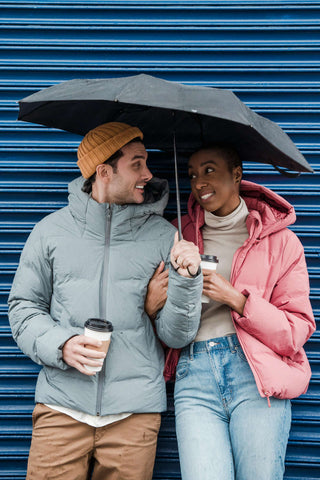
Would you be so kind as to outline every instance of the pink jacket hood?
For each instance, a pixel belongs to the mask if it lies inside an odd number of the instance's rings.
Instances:
[[[261,239],[286,227],[294,223],[296,219],[296,215],[293,206],[282,197],[265,187],[251,182],[242,180],[240,188],[240,196],[244,199],[251,214],[248,218],[247,224],[249,233],[255,222],[256,226],[255,237]],[[188,216],[183,217],[183,222],[184,228],[187,228],[188,223],[192,223],[197,232],[204,224],[204,210],[195,199],[191,192],[188,202]],[[197,238],[197,244],[202,246],[202,239]],[[176,221],[172,222],[176,225]]]

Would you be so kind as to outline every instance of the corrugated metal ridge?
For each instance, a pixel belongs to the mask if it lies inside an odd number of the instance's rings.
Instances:
[[[205,57],[203,53],[201,58],[195,53],[194,58],[192,60],[192,65],[188,62],[191,52],[186,49],[176,59],[176,51],[171,51],[175,54],[169,57],[165,48],[157,50],[160,54],[164,51],[165,55],[157,55],[151,50],[144,49],[143,59],[139,59],[139,49],[132,49],[130,57],[125,55],[125,51],[120,52],[114,49],[114,58],[110,58],[111,56],[110,52],[102,51],[102,55],[93,60],[87,60],[86,51],[84,48],[82,54],[78,55],[77,59],[73,59],[71,48],[70,55],[62,60],[51,58],[49,53],[50,49],[46,49],[47,55],[43,58],[28,58],[23,56],[23,50],[20,54],[20,57],[14,58],[13,52],[10,59],[1,59],[0,64],[1,70],[14,68],[16,70],[44,70],[53,69],[57,71],[66,67],[75,71],[81,68],[86,69],[96,69],[108,71],[106,64],[106,56],[110,67],[116,67],[121,71],[125,69],[137,70],[140,68],[144,70],[159,69],[163,65],[164,57],[167,57],[166,64],[166,68],[174,68],[175,72],[180,69],[202,71],[213,71],[221,69],[233,71],[262,70],[265,72],[278,72],[282,70],[306,73],[308,71],[318,72],[320,65],[320,55],[308,60],[299,60],[299,68],[294,60],[294,53],[299,56],[297,52],[292,52],[291,58],[287,59],[288,55],[272,60],[272,58],[265,60],[261,58],[261,51],[259,60],[248,58],[246,67],[243,63],[243,60],[232,58],[225,60],[218,55],[215,59],[212,55]],[[59,49],[51,49],[57,54]],[[62,50],[67,53],[67,48]]]
[[[181,34],[185,33],[191,35],[197,33],[195,36],[201,37],[205,33],[209,33],[215,38],[219,38],[225,32],[234,33],[243,33],[255,35],[258,37],[264,34],[270,34],[274,33],[281,34],[291,34],[296,33],[296,25],[271,24],[266,22],[266,25],[258,25],[259,29],[250,24],[224,24],[220,22],[216,25],[197,25],[197,30],[194,29],[192,24],[185,25],[180,22],[176,24],[162,26],[152,23],[148,18],[145,23],[137,26],[128,24],[122,25],[121,23],[116,26],[103,24],[95,25],[90,22],[88,24],[70,23],[64,22],[56,25],[56,31],[57,35],[54,41],[60,40],[58,35],[67,30],[71,32],[85,34],[96,33],[101,30],[102,33],[109,32],[113,33],[116,32],[130,34],[150,31],[153,35],[155,30],[162,34],[164,32],[173,33],[178,30]],[[10,32],[16,30],[24,30],[26,37],[36,31],[40,31],[54,32],[55,28],[54,23],[48,25],[43,23],[35,24],[29,23],[25,25],[18,24],[13,20],[8,20],[6,23],[3,19],[0,23],[2,31]],[[300,39],[296,39],[297,43],[301,38],[305,38],[306,34],[318,33],[319,29],[317,21],[314,25],[303,25],[303,30],[299,31]]]
[[[90,47],[83,47],[84,54],[83,55],[78,52],[79,59],[68,59],[73,65],[77,65],[81,62],[84,62],[84,67],[91,64],[97,65],[101,62],[107,60],[103,57],[109,53],[108,62],[111,66],[116,65],[122,62],[130,63],[130,60],[121,58],[121,54],[129,52],[137,55],[142,52],[152,54],[152,58],[145,57],[139,60],[135,58],[134,61],[138,61],[139,65],[157,64],[159,61],[154,56],[158,51],[167,53],[170,52],[177,53],[177,48],[158,45],[159,46],[128,47],[130,46],[122,47],[120,51],[116,46],[108,47],[97,47],[93,49]],[[221,52],[226,54],[227,49],[229,53],[236,52],[237,59],[233,58],[225,59],[225,55],[220,55],[220,48],[206,47],[199,50],[197,48],[185,46],[182,52],[178,52],[180,57],[189,55],[194,52],[202,55],[201,59],[191,59],[193,68],[199,64],[205,67],[212,64],[221,65],[235,66],[243,64],[243,60],[239,59],[239,51],[247,53],[247,49],[243,48],[221,49]],[[39,57],[29,59],[25,58],[28,52],[32,53],[38,50],[33,46],[25,46],[13,49],[9,46],[2,47],[3,52],[11,50],[10,58],[5,58],[1,59],[1,64],[4,65],[17,63],[19,65],[29,64],[33,61],[50,64],[56,64],[58,60],[54,58],[40,58],[41,52],[64,52],[74,53],[74,46],[59,46],[53,45],[51,46],[38,47]],[[284,48],[278,49],[280,59],[275,58],[274,62],[276,66],[280,61],[286,66],[290,66],[294,67],[298,70],[309,65],[311,66],[319,64],[319,56],[310,56],[315,58],[304,60],[300,60],[300,53],[319,52],[319,47],[307,48]],[[264,60],[260,58],[257,60],[251,60],[250,55],[247,60],[250,66],[267,66],[271,65],[271,60]],[[252,57],[256,57],[256,53],[269,52],[274,53],[274,49],[270,48],[257,48],[256,50],[248,49],[252,53]],[[96,58],[89,60],[84,60],[82,56],[86,57],[86,52],[91,52],[96,54]],[[292,59],[286,60],[286,57],[292,57],[294,53],[299,61],[299,67]],[[207,59],[204,55],[206,53],[217,53],[216,58],[211,57]],[[113,60],[110,56],[111,53],[118,53],[118,58]],[[176,57],[174,61],[184,64],[187,60],[180,60]],[[23,53],[23,58],[14,58],[15,52],[20,55]],[[65,59],[59,59],[61,65],[65,64]],[[104,56],[99,58],[98,54],[102,54]],[[171,64],[170,56],[167,61]]]
[[[153,45],[147,44],[135,45],[129,42],[125,45],[120,44],[113,40],[111,45],[104,45],[94,44],[87,46],[87,42],[81,42],[78,44],[69,45],[63,42],[60,44],[56,42],[49,44],[41,45],[40,41],[38,46],[30,44],[26,40],[24,45],[18,44],[18,42],[14,42],[15,49],[7,40],[2,46],[0,41],[1,50],[4,52],[8,51],[13,52],[42,51],[58,51],[74,52],[74,46],[79,46],[84,52],[115,52],[120,53],[119,48],[121,46],[121,52],[152,52],[153,54],[158,51],[171,52],[176,52],[183,49],[185,53],[196,52],[200,53],[213,52],[223,53],[230,52],[242,52],[245,54],[249,52],[258,53],[263,52],[280,53],[294,53],[297,55],[301,52],[305,53],[312,52],[320,52],[320,47],[313,44],[302,46],[265,46],[256,45],[255,47],[237,45],[222,47],[219,45],[189,45],[181,41],[172,46],[164,45],[163,42]],[[15,61],[11,55],[10,61]]]
[[[80,29],[81,24],[91,28],[96,24],[100,27],[109,25],[114,27],[115,23],[119,23],[116,28],[118,29],[122,26],[133,25],[134,29],[138,30],[139,26],[146,24],[150,29],[152,25],[162,30],[167,28],[168,25],[175,25],[179,23],[181,28],[182,20],[178,19],[154,20],[134,20],[130,18],[126,20],[104,19],[89,19],[91,21],[78,19],[76,21],[72,19],[55,19],[33,18],[32,21],[21,19],[11,19],[1,18],[1,24],[13,24],[19,26],[27,26],[27,28],[33,28],[33,25],[37,25],[45,26],[50,25],[58,27],[62,25],[65,29],[66,23],[69,27],[73,25]],[[242,30],[254,26],[270,26],[270,21],[262,20],[234,20],[230,21],[218,19],[206,19],[200,20],[194,19],[192,20],[183,20],[183,24],[197,29],[206,26],[214,27],[237,26]],[[274,20],[272,20],[273,29],[278,25],[280,30],[287,30],[290,26],[309,27],[314,27],[318,30],[318,19],[295,20],[289,19],[284,26],[282,20]]]
[[[61,21],[70,24],[86,22],[91,25],[97,22],[102,25],[111,24],[117,25],[130,23],[136,26],[146,21],[140,17],[149,13],[151,17],[151,24],[159,23],[163,26],[179,21],[189,25],[208,24],[212,25],[216,23],[220,24],[230,23],[235,25],[266,24],[281,24],[284,28],[289,24],[310,24],[317,25],[317,19],[314,14],[320,9],[320,2],[305,4],[307,3],[280,2],[267,4],[255,3],[230,4],[220,3],[180,2],[179,4],[170,2],[134,3],[125,2],[121,4],[117,3],[70,3],[40,2],[36,3],[16,2],[0,2],[0,7],[4,12],[8,9],[20,13],[20,19],[15,14],[14,18],[3,16],[2,22],[25,24],[35,24],[39,22],[43,24],[51,21],[58,25]],[[68,10],[73,12],[72,19],[68,16],[67,22],[59,18],[60,14]],[[109,14],[107,20],[99,15],[95,18],[90,18],[97,12],[112,12],[114,18]],[[285,13],[285,18],[277,18],[281,12]],[[244,18],[239,18],[242,12],[246,12]],[[36,19],[34,15],[42,15],[41,19]],[[250,15],[262,18],[247,18]],[[45,18],[49,14],[55,19]],[[32,18],[28,18],[28,13],[32,13]],[[173,18],[169,18],[172,13],[176,14]],[[80,17],[75,19],[75,12]],[[231,18],[225,19],[228,13]],[[207,17],[212,13],[212,19]],[[231,15],[236,11],[238,15]],[[85,18],[80,18],[82,13]],[[157,14],[159,18],[155,18]]]
[[[29,73],[51,72],[52,84],[59,80],[53,77],[58,72],[63,74],[61,81],[66,78],[73,78],[75,72],[79,78],[79,72],[82,72],[82,78],[88,74],[92,79],[92,71],[96,77],[106,73],[111,76],[116,76],[112,74],[132,75],[140,73],[146,73],[162,75],[163,72],[168,78],[168,70],[171,73],[207,73],[212,74],[212,72],[224,74],[227,72],[232,73],[249,73],[257,75],[263,73],[266,82],[268,72],[282,74],[283,76],[297,72],[303,75],[314,73],[318,77],[319,66],[320,62],[315,62],[314,66],[304,65],[301,67],[280,64],[275,67],[253,63],[248,67],[239,62],[239,66],[231,66],[227,63],[222,62],[217,67],[215,63],[206,67],[202,67],[200,61],[196,66],[190,65],[186,62],[180,62],[179,66],[175,67],[176,63],[172,61],[164,68],[162,60],[151,65],[146,62],[139,62],[138,66],[135,61],[130,62],[128,61],[110,62],[110,66],[106,66],[106,62],[93,62],[90,65],[88,61],[83,63],[75,61],[71,65],[67,62],[48,62],[42,65],[35,63],[21,61],[21,63],[13,63],[1,62],[0,66],[0,70],[22,74],[22,72]]]
[[[89,50],[93,48],[97,50],[104,48],[112,50],[119,47],[125,51],[137,48],[140,50],[149,49],[165,49],[169,51],[173,51],[184,48],[195,50],[200,48],[201,51],[213,51],[217,50],[226,51],[273,51],[289,51],[293,50],[302,51],[306,50],[311,51],[319,51],[320,39],[308,40],[295,40],[289,39],[285,41],[277,40],[256,40],[253,47],[250,43],[244,40],[233,40],[227,41],[214,39],[208,40],[189,40],[187,44],[185,39],[154,40],[148,39],[134,39],[134,45],[132,39],[125,40],[117,39],[100,39],[96,41],[87,39],[79,40],[81,39],[74,40],[53,38],[36,40],[26,38],[22,34],[20,38],[2,40],[0,37],[0,46],[3,50],[7,50],[15,46],[23,50],[29,48],[33,50],[39,47],[40,50],[51,49],[56,47],[68,49],[76,46],[85,48]],[[50,29],[44,27],[46,35]],[[22,37],[25,45],[20,45]],[[172,31],[177,32],[176,27]],[[1,26],[2,29],[9,28]],[[226,31],[230,32],[230,28]]]
[[[281,8],[286,8],[288,5],[296,8],[307,9],[316,6],[320,6],[319,0],[268,0],[264,2],[257,0],[244,0],[239,4],[239,0],[228,0],[227,4],[225,0],[197,0],[196,6],[193,0],[175,0],[174,5],[172,0],[152,0],[151,4],[149,0],[113,0],[105,1],[101,6],[101,0],[46,0],[0,0],[0,5],[7,5],[11,7],[20,8],[28,7],[32,8],[45,7],[50,8],[53,6],[56,8],[69,8],[74,5],[78,8],[87,8],[90,4],[90,8],[95,6],[98,8],[111,8],[118,7],[123,9],[123,7],[134,8],[146,8],[150,9],[159,8],[159,6],[163,6],[174,9],[178,8],[192,9],[196,9],[200,6],[204,6],[210,8],[215,8],[220,7],[224,9],[232,9],[261,8],[262,2],[264,7],[272,7],[272,9]]]

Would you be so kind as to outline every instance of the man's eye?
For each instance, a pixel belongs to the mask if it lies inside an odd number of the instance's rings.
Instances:
[[[206,169],[206,173],[210,173],[214,172],[214,169],[211,167],[207,167]]]
[[[196,178],[195,174],[189,174],[189,179],[191,180]]]
[[[141,167],[141,163],[139,162],[135,163],[133,165],[134,169],[135,167],[136,169]]]

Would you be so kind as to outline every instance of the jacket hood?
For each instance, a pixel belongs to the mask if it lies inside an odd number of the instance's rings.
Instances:
[[[260,225],[260,238],[280,230],[294,223],[296,219],[294,208],[290,203],[276,193],[265,187],[242,179],[240,187],[240,195],[246,203],[252,219],[256,219]],[[198,223],[200,228],[204,223],[204,210],[197,202],[191,192],[188,203],[188,212],[192,221]]]
[[[70,209],[73,216],[86,230],[90,231],[94,234],[104,234],[104,230],[106,213],[108,206],[112,210],[113,216],[119,225],[123,225],[123,229],[129,228],[127,220],[136,219],[136,225],[144,221],[145,217],[152,214],[162,215],[167,204],[169,196],[169,192],[168,181],[153,177],[147,184],[145,188],[145,198],[143,203],[139,204],[129,204],[119,205],[115,204],[99,203],[92,199],[91,195],[81,191],[85,180],[82,176],[77,178],[70,183],[68,188],[69,194],[68,200]]]

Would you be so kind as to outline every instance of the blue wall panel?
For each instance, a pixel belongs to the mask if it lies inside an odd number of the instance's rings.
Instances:
[[[297,145],[315,170],[315,174],[303,174],[297,179],[289,180],[281,176],[268,165],[245,163],[245,177],[270,187],[293,203],[297,212],[297,222],[292,228],[300,238],[305,248],[311,284],[311,298],[317,322],[317,331],[305,347],[314,372],[308,392],[293,402],[293,421],[286,461],[286,480],[320,479],[320,222],[319,217],[320,153],[320,96],[319,91],[320,69],[320,1],[204,0],[137,0],[99,1],[88,0],[0,1],[0,316],[0,479],[24,479],[31,432],[31,417],[34,389],[38,368],[20,352],[11,337],[7,316],[7,298],[23,245],[35,223],[43,217],[66,204],[68,182],[77,176],[76,149],[81,137],[39,126],[17,122],[18,100],[42,88],[73,78],[103,78],[142,73],[147,73],[189,84],[210,86],[231,89],[255,111],[279,123]],[[173,419],[172,385],[168,385],[169,410],[163,417],[154,478],[163,480],[180,478]],[[173,192],[174,188],[170,157],[154,152],[150,159],[153,170],[169,179]],[[182,174],[181,191],[184,210],[189,190],[187,176]],[[175,216],[174,195],[166,211],[169,219]]]

